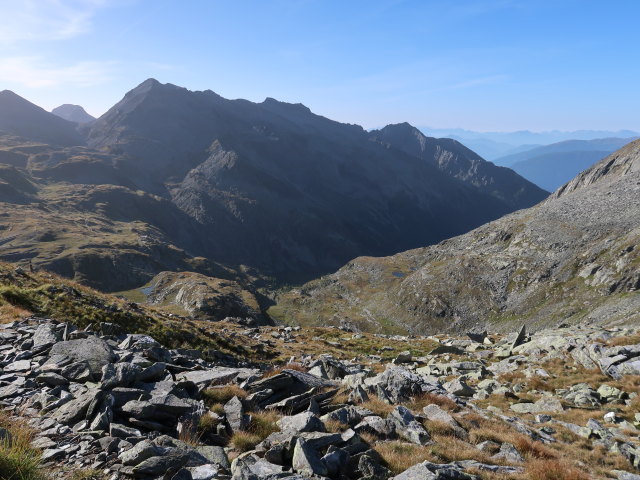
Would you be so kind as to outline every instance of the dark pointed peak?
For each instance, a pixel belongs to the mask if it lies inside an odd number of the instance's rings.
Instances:
[[[150,88],[157,87],[162,85],[157,79],[153,78],[148,78],[137,86],[136,88]]]
[[[383,130],[386,129],[400,131],[405,131],[418,132],[423,133],[416,127],[407,122],[402,122],[400,123],[394,124],[390,124],[384,127]]]
[[[186,91],[187,89],[168,83],[164,84],[153,78],[149,78],[138,85],[128,92],[125,96],[125,99],[128,95],[129,97],[134,96],[143,95],[154,92],[183,90]]]

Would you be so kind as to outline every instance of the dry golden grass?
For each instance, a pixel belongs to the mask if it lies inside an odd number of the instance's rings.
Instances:
[[[211,433],[216,431],[217,426],[219,422],[219,420],[210,415],[206,415],[201,416],[198,423],[198,431],[203,435],[207,433]]]
[[[452,412],[456,412],[460,410],[457,404],[449,398],[441,395],[426,392],[412,397],[410,401],[403,403],[406,407],[414,411],[421,411],[426,405],[435,404],[445,410]]]
[[[640,333],[636,333],[636,334],[628,336],[621,336],[612,338],[605,344],[610,347],[627,345],[631,345],[640,344]]]
[[[202,392],[202,396],[207,406],[210,406],[216,404],[224,404],[236,396],[241,399],[245,398],[248,393],[237,385],[225,385],[223,386],[215,386],[207,389]]]
[[[334,433],[340,433],[348,427],[342,423],[336,420],[328,420],[324,422],[324,424],[327,431],[327,432]]]
[[[263,410],[265,411],[251,412],[252,420],[248,430],[249,431],[263,438],[265,438],[272,433],[279,431],[279,427],[275,423],[283,416],[275,410]]]
[[[332,397],[331,402],[333,404],[344,404],[348,402],[349,396],[349,392],[345,389],[343,389],[339,391]]]
[[[571,466],[566,463],[556,459],[546,459],[542,460],[535,460],[528,462],[525,466],[526,472],[530,480],[591,480],[591,477],[586,473],[581,471],[576,468]]]
[[[263,439],[258,435],[250,432],[244,431],[239,431],[234,433],[230,440],[230,445],[236,450],[240,452],[244,452],[249,451],[254,449],[256,445],[260,443]]]
[[[535,441],[524,435],[520,434],[514,434],[509,443],[512,443],[521,455],[526,459],[556,459],[558,456],[556,452],[547,447],[539,441]]]
[[[432,449],[433,454],[438,458],[438,463],[448,463],[456,461],[472,459],[484,463],[497,463],[490,460],[487,453],[479,450],[473,445],[456,437],[449,434],[440,434],[433,431],[432,439],[436,442]]]
[[[200,425],[194,425],[190,422],[186,422],[183,428],[179,431],[178,439],[184,442],[189,445],[193,446],[197,446],[201,444],[201,440],[203,433],[198,427]]]
[[[584,426],[590,418],[598,419],[602,419],[603,415],[608,412],[606,410],[594,409],[567,408],[562,412],[553,413],[554,420],[555,419]]]
[[[361,406],[370,410],[376,415],[383,417],[385,417],[396,407],[387,403],[374,396],[370,396],[370,399],[366,402],[362,402]]]
[[[0,322],[2,324],[20,320],[30,316],[32,312],[23,308],[19,306],[13,305],[9,303],[2,303],[0,306]]]
[[[0,427],[7,429],[10,434],[10,438],[0,442],[0,478],[8,480],[45,480],[47,476],[40,466],[40,452],[32,448],[30,445],[35,435],[35,431],[19,420],[13,419],[5,412],[0,411]]]
[[[277,411],[268,410],[251,413],[252,417],[251,422],[246,431],[239,431],[234,433],[230,440],[230,445],[236,450],[240,452],[245,452],[254,449],[256,445],[260,443],[271,434],[280,430],[276,423],[282,417]]]
[[[450,436],[460,438],[459,430],[457,430],[452,426],[446,422],[436,421],[425,421],[424,424],[429,433],[435,436]]]
[[[619,454],[613,454],[601,445],[594,445],[591,440],[579,436],[561,426],[556,426],[557,433],[556,437],[559,441],[547,446],[557,452],[559,459],[571,460],[578,464],[585,465],[587,470],[600,478],[606,477],[606,474],[613,469],[628,469],[630,465],[628,461]]]
[[[394,474],[398,474],[410,467],[418,463],[425,461],[438,462],[438,458],[433,452],[431,446],[421,446],[396,440],[396,441],[377,442],[373,447],[375,451],[379,454],[385,464]]]

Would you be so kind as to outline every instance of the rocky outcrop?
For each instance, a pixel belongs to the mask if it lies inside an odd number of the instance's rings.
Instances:
[[[252,293],[244,289],[235,281],[214,278],[191,272],[162,272],[151,280],[150,286],[143,289],[147,293],[147,302],[156,305],[175,305],[183,309],[190,317],[209,320],[221,320],[229,317],[248,319],[250,323],[264,323],[269,320],[262,315],[258,300]]]

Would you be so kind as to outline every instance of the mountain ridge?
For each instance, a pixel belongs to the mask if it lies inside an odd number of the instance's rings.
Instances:
[[[31,146],[5,138],[0,148],[0,159],[7,158],[35,188],[21,205],[8,203],[3,208],[11,214],[0,223],[14,232],[3,248],[3,258],[33,263],[107,290],[126,290],[143,284],[160,272],[178,269],[242,281],[263,277],[279,283],[304,281],[335,269],[361,254],[382,255],[443,240],[525,205],[502,200],[512,195],[505,186],[503,195],[493,195],[438,168],[437,164],[371,140],[371,135],[358,125],[343,124],[313,113],[307,107],[266,98],[262,103],[225,99],[211,91],[194,92],[149,78],[131,90],[100,118],[77,128],[87,138],[65,148],[46,144]],[[547,193],[530,186],[535,195],[525,200],[532,204],[547,198]],[[46,117],[70,124],[46,112]]]
[[[9,90],[2,90],[0,94],[0,133],[15,135],[27,139],[41,141],[64,146],[73,145],[80,145],[84,143],[83,139],[76,131],[76,125],[46,111]]]
[[[640,192],[640,141],[635,141],[600,162],[561,188],[539,205],[512,213],[463,235],[446,240],[437,245],[403,252],[394,256],[381,258],[363,257],[354,260],[336,272],[283,294],[270,312],[280,320],[305,324],[322,323],[372,331],[400,331],[425,334],[441,331],[492,330],[508,331],[523,322],[534,329],[567,323],[637,321],[640,302],[640,255],[638,245],[640,238],[638,196]]]

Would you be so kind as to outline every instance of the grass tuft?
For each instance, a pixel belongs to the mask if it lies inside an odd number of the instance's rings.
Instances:
[[[0,428],[6,429],[5,438],[0,441],[0,479],[5,480],[46,480],[46,475],[40,466],[41,462],[40,456],[40,452],[30,446],[31,442],[35,435],[35,431],[20,421],[10,418],[8,414],[4,412],[0,412]]]

